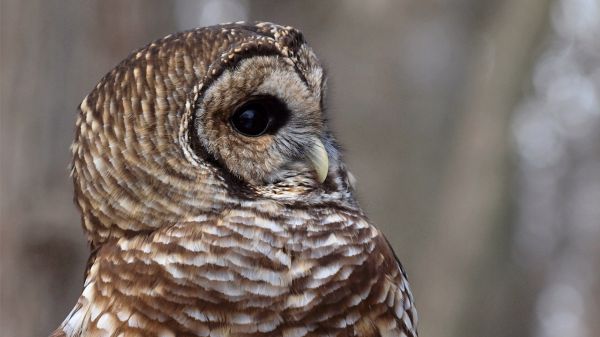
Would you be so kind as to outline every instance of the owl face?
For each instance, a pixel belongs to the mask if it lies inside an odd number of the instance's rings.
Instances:
[[[353,200],[349,175],[340,159],[339,151],[325,121],[323,107],[325,81],[322,66],[297,29],[266,23],[245,24],[235,23],[202,28],[166,36],[134,52],[104,77],[81,103],[74,144],[72,170],[77,204],[81,210],[84,227],[93,246],[112,238],[195,219],[201,215],[221,212],[247,201],[263,201],[270,203],[319,202],[319,198]]]
[[[323,71],[319,66],[307,70],[311,73],[306,76],[296,68],[292,62],[279,56],[253,56],[241,60],[237,65],[226,70],[214,81],[198,100],[194,115],[195,135],[204,149],[225,169],[251,186],[261,186],[280,183],[291,177],[301,176],[321,182],[325,180],[329,165],[327,147],[333,149],[325,135],[326,131],[321,102],[323,83]]]

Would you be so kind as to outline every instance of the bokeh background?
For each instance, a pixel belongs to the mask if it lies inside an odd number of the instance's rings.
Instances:
[[[408,271],[419,312],[421,336],[443,337],[470,336],[595,337],[600,329],[600,0],[441,0],[253,1],[231,0],[191,1],[112,1],[1,0],[0,241],[0,336],[14,337],[45,336],[61,322],[81,292],[87,248],[72,199],[72,187],[67,168],[77,105],[104,74],[134,49],[172,32],[226,21],[265,20],[299,27],[322,59],[330,74],[329,113],[349,164],[356,177],[363,207],[389,238]]]

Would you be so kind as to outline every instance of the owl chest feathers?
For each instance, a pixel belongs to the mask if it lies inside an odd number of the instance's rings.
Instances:
[[[365,322],[365,312],[373,309],[373,322],[382,317],[390,324],[401,318],[412,304],[407,285],[397,265],[378,251],[379,233],[358,213],[330,209],[289,209],[282,213],[271,213],[264,207],[229,210],[218,215],[198,216],[148,235],[122,239],[101,249],[90,269],[83,293],[78,304],[63,325],[65,331],[100,331],[115,332],[139,329],[172,332],[180,336],[182,331],[199,336],[218,335],[215,331],[224,326],[238,334],[279,335],[283,330],[302,336],[317,331],[349,331],[347,335],[360,335],[357,329],[380,331],[375,325]],[[376,272],[389,267],[389,273]]]
[[[131,272],[131,278],[139,280],[147,276],[156,282],[147,286],[148,297],[152,294],[163,296],[175,285],[185,285],[189,291],[186,298],[196,298],[219,304],[229,303],[245,308],[250,301],[256,307],[277,307],[281,310],[303,307],[322,296],[325,289],[336,282],[346,282],[352,273],[363,264],[375,247],[374,239],[378,233],[361,217],[350,214],[336,213],[325,214],[312,210],[286,210],[288,214],[270,213],[265,209],[245,208],[229,210],[216,216],[198,216],[188,221],[157,231],[148,237],[121,239],[106,253],[111,257],[100,263],[100,279],[105,274],[113,285],[115,279]]]

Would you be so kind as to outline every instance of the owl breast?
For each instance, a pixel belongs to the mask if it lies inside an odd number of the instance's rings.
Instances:
[[[127,331],[137,326],[145,328],[160,325],[153,330],[208,337],[223,328],[225,335],[287,335],[301,336],[335,332],[350,336],[368,336],[379,331],[375,323],[394,326],[412,304],[406,283],[398,266],[391,265],[377,249],[378,232],[359,214],[351,210],[315,207],[291,209],[264,203],[227,211],[219,216],[200,216],[156,232],[145,238],[120,239],[114,246],[102,248],[107,256],[92,267],[87,288],[91,327]],[[387,275],[377,271],[384,269],[393,272]]]

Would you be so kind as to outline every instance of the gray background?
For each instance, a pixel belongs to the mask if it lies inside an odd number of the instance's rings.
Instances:
[[[250,1],[228,0],[196,1],[111,1],[1,0],[0,229],[0,336],[46,336],[61,322],[80,294],[87,248],[72,199],[72,187],[67,168],[77,105],[104,74],[134,49],[174,31],[226,21],[265,20],[300,27],[329,72],[329,113],[350,167],[358,179],[359,198],[370,217],[386,233],[408,271],[419,310],[421,336],[554,336],[593,337],[600,329],[600,5],[599,0],[496,0]]]

